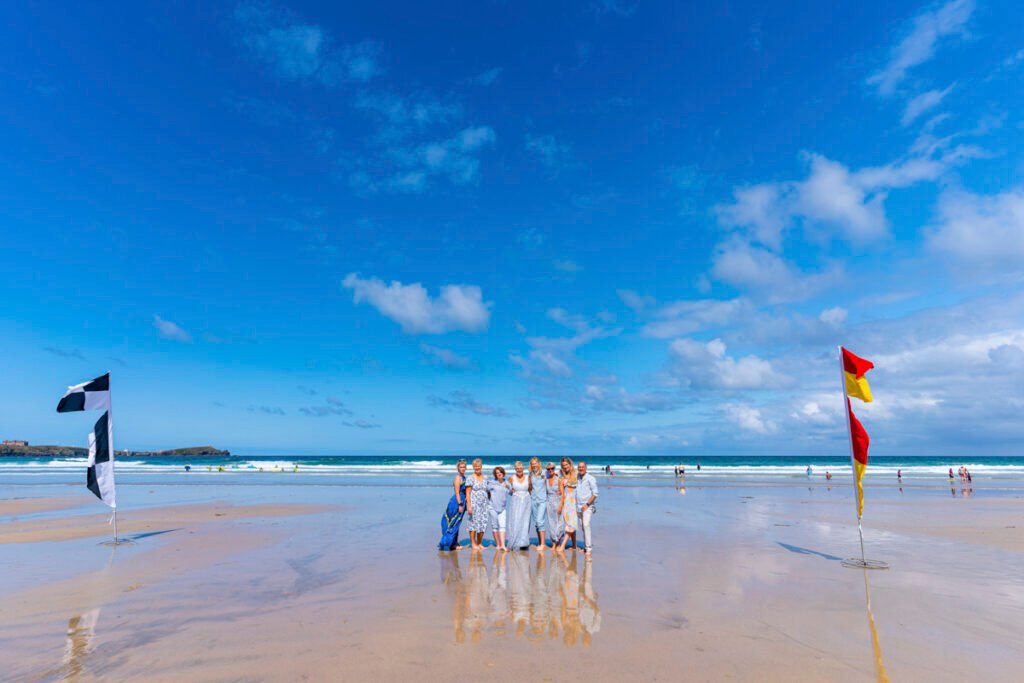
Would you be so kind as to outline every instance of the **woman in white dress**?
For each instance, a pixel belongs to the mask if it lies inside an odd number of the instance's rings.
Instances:
[[[507,517],[507,546],[509,550],[529,549],[530,539],[531,502],[530,497],[530,477],[525,473],[524,466],[520,460],[514,464],[515,472],[510,479],[512,494],[508,502]]]

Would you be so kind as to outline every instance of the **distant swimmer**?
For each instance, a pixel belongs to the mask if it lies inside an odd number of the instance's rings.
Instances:
[[[696,467],[697,471],[700,471],[701,469],[701,464],[698,462]]]
[[[191,468],[191,466],[187,464],[183,467],[186,472],[190,472]]]
[[[826,480],[830,480],[832,479],[832,475],[830,471],[827,470],[826,473]]]
[[[813,473],[813,469],[811,465],[808,465],[806,469],[806,474],[809,478]]]
[[[898,469],[897,475],[899,483],[900,482],[902,481],[902,470],[900,469]]]
[[[224,472],[225,470],[223,466],[218,466],[217,469],[218,472]]]

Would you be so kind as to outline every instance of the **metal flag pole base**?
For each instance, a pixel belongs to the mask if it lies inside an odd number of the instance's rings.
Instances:
[[[97,545],[106,546],[133,545],[135,541],[128,538],[119,538],[117,532],[117,519],[116,508],[115,508],[112,516],[112,520],[114,531],[112,540],[101,542]]]
[[[877,560],[869,560],[865,558],[863,536],[863,532],[860,518],[858,518],[858,528],[861,552],[861,558],[849,558],[842,560],[842,566],[850,568],[865,569],[889,569],[888,563]]]
[[[889,564],[883,561],[858,558],[848,558],[842,560],[841,565],[848,568],[865,569],[889,569]]]

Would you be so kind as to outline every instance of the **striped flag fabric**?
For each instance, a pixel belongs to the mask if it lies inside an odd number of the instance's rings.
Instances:
[[[114,475],[114,448],[112,434],[112,420],[110,414],[110,378],[108,373],[91,381],[70,387],[60,401],[57,408],[58,413],[99,410],[104,410],[103,414],[95,424],[88,440],[87,488],[103,502],[116,510],[116,491]]]
[[[854,354],[845,348],[840,346],[846,397],[845,396],[851,447],[851,451],[857,502],[858,519],[863,516],[863,479],[868,463],[868,452],[870,439],[865,429],[853,412],[850,397],[854,397],[866,402],[873,402],[871,390],[866,378],[866,373],[875,367],[873,363]]]

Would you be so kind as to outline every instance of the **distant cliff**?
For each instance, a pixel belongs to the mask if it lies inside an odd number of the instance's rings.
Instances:
[[[76,447],[43,445],[37,446],[15,446],[5,445],[0,447],[0,456],[14,457],[49,456],[88,456],[87,448]],[[229,451],[217,449],[211,446],[198,446],[196,447],[180,448],[153,452],[117,451],[117,456],[122,457],[201,457],[210,456],[225,457],[231,455]]]

